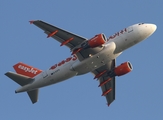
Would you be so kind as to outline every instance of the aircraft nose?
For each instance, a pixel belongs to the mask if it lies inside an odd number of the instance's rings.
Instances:
[[[156,31],[157,27],[155,24],[142,24],[141,23],[140,28],[139,30],[141,31],[139,31],[142,38],[143,39],[144,39],[148,37],[154,33]]]
[[[157,27],[155,24],[150,24],[152,31],[150,32],[154,33],[156,31]]]
[[[148,33],[148,36],[152,35],[156,30],[157,28],[158,27],[154,24],[146,24],[145,26],[148,30],[147,29]]]

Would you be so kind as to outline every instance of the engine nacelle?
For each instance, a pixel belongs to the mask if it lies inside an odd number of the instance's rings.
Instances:
[[[106,42],[106,38],[104,34],[99,34],[97,35],[91,39],[89,40],[88,41],[89,46],[92,48],[100,46]]]
[[[72,55],[75,54],[83,49],[93,48],[98,47],[103,45],[107,40],[104,34],[97,34],[99,35],[94,35],[96,36],[88,40],[83,43],[82,43],[80,47],[73,50]]]
[[[88,40],[80,45],[82,46],[78,48],[77,48],[73,50],[72,54],[75,54],[83,49],[94,48],[100,46],[102,46],[107,40],[105,35],[103,34],[97,34],[99,35],[95,35],[95,37],[94,37],[89,40]]]
[[[132,71],[133,68],[130,62],[126,62],[124,63],[123,63],[117,67],[113,70],[113,75],[116,76],[121,76],[126,74]]]
[[[107,40],[104,34],[97,34],[99,35],[94,35],[96,36],[92,38],[82,45],[82,47],[86,49],[87,48],[93,48],[103,45]]]

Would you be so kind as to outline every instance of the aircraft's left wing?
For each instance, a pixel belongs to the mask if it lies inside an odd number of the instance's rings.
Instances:
[[[30,23],[35,25],[43,30],[47,35],[47,37],[51,37],[55,39],[62,44],[59,45],[64,45],[70,48],[71,52],[75,49],[81,46],[81,44],[85,44],[84,43],[87,39],[85,38],[72,33],[57,27],[49,24],[40,20],[35,20],[37,21],[30,21]],[[101,49],[102,51],[102,47],[98,47],[94,48],[84,49],[77,53],[76,54],[79,60],[81,61],[88,57],[89,57],[90,54],[93,55],[100,51]]]
[[[71,49],[71,50],[75,47],[82,43],[82,42],[86,40],[86,38],[81,37],[72,33],[57,27],[49,24],[40,20],[35,20],[37,21],[30,21],[31,25],[33,23],[35,25],[43,30],[45,30],[43,31],[47,34],[47,38],[50,37],[54,38],[55,39],[59,42],[61,43],[61,47],[63,45],[65,45]]]
[[[113,69],[115,68],[115,60],[110,61],[108,64],[107,64],[99,68],[92,72],[94,75],[95,73],[95,76],[106,70],[106,74],[105,75],[104,73],[101,77],[97,78],[99,79],[99,86],[101,87],[102,91],[102,96],[105,96],[107,101],[107,105],[109,106],[115,99],[115,77],[111,78],[107,75],[107,72],[108,73]]]

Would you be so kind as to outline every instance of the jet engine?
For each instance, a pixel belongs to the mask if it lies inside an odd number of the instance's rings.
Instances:
[[[83,48],[93,48],[103,45],[107,40],[104,34],[99,34],[97,35],[96,35],[85,43],[81,45]]]
[[[103,34],[100,34],[96,35],[92,38],[83,43],[82,43],[80,48],[75,48],[77,49],[73,50],[72,54],[75,54],[83,49],[94,48],[100,46],[102,46],[107,40],[105,35]]]
[[[115,68],[113,71],[111,71],[110,75],[111,77],[116,76],[121,76],[126,74],[132,71],[133,68],[130,62],[125,62]]]

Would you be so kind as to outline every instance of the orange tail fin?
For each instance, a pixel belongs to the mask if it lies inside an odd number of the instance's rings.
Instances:
[[[40,70],[31,66],[28,65],[21,62],[18,63],[13,66],[15,70],[18,74],[24,75],[29,77],[32,78],[37,75],[41,73],[43,71],[41,70]]]

